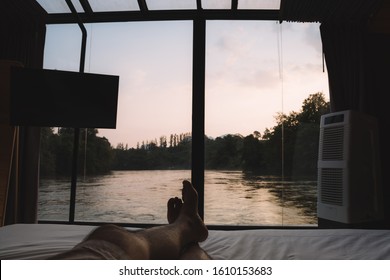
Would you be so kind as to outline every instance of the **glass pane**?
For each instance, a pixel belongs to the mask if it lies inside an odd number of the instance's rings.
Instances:
[[[280,4],[281,0],[242,0],[238,1],[238,9],[274,9],[279,10],[280,8]]]
[[[168,10],[187,9],[196,9],[196,0],[146,0],[147,5],[149,10]]]
[[[74,133],[73,129],[55,128],[41,128],[41,135],[40,162],[40,182],[38,204],[38,220],[48,220],[69,221],[69,215],[70,191]],[[79,71],[81,40],[81,33],[78,25],[71,24],[65,25],[48,25],[46,31],[44,58],[44,68],[71,71]]]
[[[168,198],[181,195],[181,181],[190,178],[191,140],[190,133],[191,127],[192,57],[192,22],[174,22],[140,22],[96,24],[87,24],[88,38],[86,61],[86,72],[116,75],[120,75],[117,124],[117,129],[88,129],[81,132],[79,167],[79,177],[76,198],[76,221],[85,221],[143,223],[166,223],[166,203]],[[58,63],[50,63],[48,56],[46,63],[52,66],[62,62],[66,67],[68,55],[64,49],[64,54],[58,53],[57,49],[68,40],[73,40],[64,35],[68,31],[49,33],[52,37],[48,42],[57,42],[51,45],[56,51],[46,48],[45,52],[58,54],[51,58]]]
[[[139,6],[137,0],[109,0],[111,1],[103,0],[88,0],[90,4],[93,11],[95,12],[116,11],[130,11],[139,10]]]
[[[80,63],[81,44],[82,36],[79,26],[75,24],[69,24],[63,25],[60,24],[56,25],[47,25],[46,30],[46,34],[44,56],[44,69],[53,69],[71,71],[79,71]]]
[[[202,0],[202,8],[205,9],[231,9],[231,0]]]
[[[74,133],[73,129],[54,128],[42,127],[41,132],[40,157],[40,180],[38,200],[38,220],[69,221],[70,194],[73,147]]]
[[[65,0],[37,0],[38,3],[49,13],[69,13],[71,12]],[[73,0],[71,1],[77,12],[81,13],[84,12],[83,8],[78,0]]]
[[[205,219],[207,224],[256,225],[291,225],[316,224],[316,165],[317,160],[319,123],[317,129],[303,123],[296,126],[289,126],[276,117],[282,113],[293,118],[293,111],[300,113],[304,100],[321,91],[328,98],[327,74],[322,72],[321,45],[318,24],[279,24],[275,22],[257,21],[207,21],[206,94],[206,140]],[[303,171],[300,166],[304,159],[313,164]]]

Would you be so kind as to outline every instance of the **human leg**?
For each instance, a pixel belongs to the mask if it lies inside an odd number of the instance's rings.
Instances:
[[[200,246],[198,242],[187,245],[185,248],[184,248],[180,256],[181,261],[182,260],[208,260],[212,259]],[[167,219],[170,224],[174,222],[178,217],[180,213],[183,202],[177,197],[168,200]]]
[[[198,214],[198,194],[189,181],[183,181],[182,197],[183,203],[179,206],[180,210],[174,214],[174,220],[170,219],[173,222],[167,225],[154,227],[138,231],[132,232],[120,227],[113,225],[106,225],[99,227],[86,237],[83,241],[68,252],[56,256],[51,259],[147,259],[178,259],[184,249],[190,244],[200,242],[206,239],[208,235],[207,228]]]
[[[203,249],[200,247],[199,243],[195,243],[188,246],[187,247],[183,252],[180,257],[181,260],[210,260],[212,259],[210,255]]]
[[[183,181],[182,200],[177,197],[168,201],[168,210],[167,214],[169,224],[163,226],[151,228],[147,230],[139,232],[148,242],[150,250],[150,257],[153,259],[178,259],[183,251],[188,245],[203,241],[208,237],[208,231],[206,227],[198,213],[198,194],[189,181]],[[170,207],[174,207],[175,211],[170,211]],[[171,203],[173,199],[176,203]]]

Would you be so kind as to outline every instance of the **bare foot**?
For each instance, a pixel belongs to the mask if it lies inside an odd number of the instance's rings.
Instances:
[[[185,180],[183,183],[182,196],[183,204],[178,203],[180,209],[179,214],[174,222],[186,224],[188,226],[189,234],[194,238],[193,242],[201,242],[205,240],[208,236],[208,231],[206,226],[201,218],[198,213],[198,194],[197,192],[190,182]],[[170,219],[175,216],[175,211],[173,211],[169,218]]]

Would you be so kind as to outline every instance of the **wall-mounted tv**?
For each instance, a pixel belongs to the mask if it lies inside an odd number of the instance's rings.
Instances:
[[[61,127],[100,128],[116,128],[119,76],[44,69],[36,69],[20,67],[13,67],[11,71],[10,124],[20,126]]]

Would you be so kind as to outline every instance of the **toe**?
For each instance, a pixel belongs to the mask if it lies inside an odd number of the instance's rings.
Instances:
[[[174,198],[170,198],[168,201],[167,206],[168,210],[167,213],[167,219],[169,223],[172,223],[175,219],[176,218],[175,215],[175,200]]]

